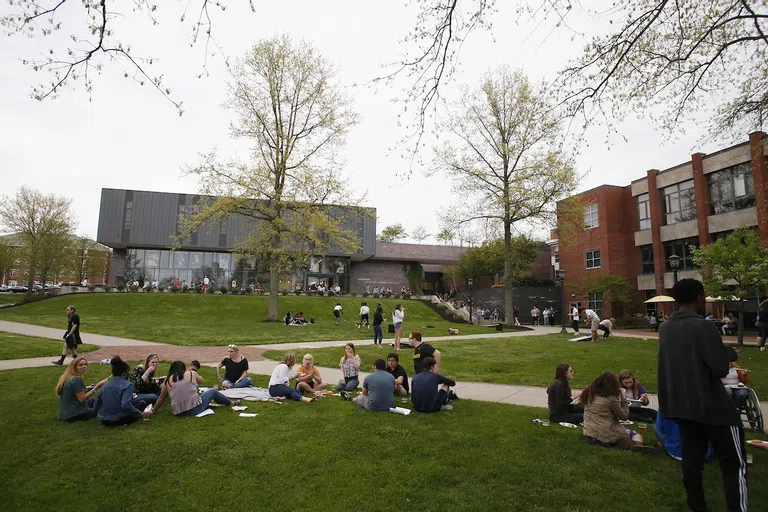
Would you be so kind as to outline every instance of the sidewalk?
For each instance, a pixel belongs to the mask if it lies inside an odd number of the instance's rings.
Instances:
[[[21,323],[4,321],[0,321],[0,331],[16,334],[61,340],[66,329],[59,329]],[[83,338],[82,342],[102,346],[128,346],[151,345],[158,344],[155,342],[151,342],[114,337],[96,334],[80,333]]]

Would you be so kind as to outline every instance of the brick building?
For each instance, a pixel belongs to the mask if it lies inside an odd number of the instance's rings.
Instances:
[[[750,134],[749,141],[710,154],[694,153],[689,161],[661,171],[652,169],[626,187],[603,185],[574,196],[585,204],[584,219],[585,229],[571,240],[558,241],[554,231],[551,242],[553,266],[566,270],[566,295],[570,302],[602,311],[603,316],[610,316],[614,309],[611,304],[603,304],[601,292],[583,296],[577,295],[578,283],[590,276],[609,274],[626,278],[637,291],[637,305],[656,295],[669,295],[674,281],[668,258],[673,255],[681,257],[678,278],[701,278],[691,260],[690,247],[704,245],[742,227],[756,227],[764,247],[768,247],[768,191],[766,187],[768,160],[768,138],[762,131]]]

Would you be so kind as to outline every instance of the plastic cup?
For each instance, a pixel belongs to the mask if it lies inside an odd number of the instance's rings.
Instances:
[[[548,426],[550,425],[550,421],[548,420],[542,420],[541,424],[544,426]]]
[[[647,430],[647,424],[643,423],[638,423],[638,429],[639,433],[644,434],[646,434]]]

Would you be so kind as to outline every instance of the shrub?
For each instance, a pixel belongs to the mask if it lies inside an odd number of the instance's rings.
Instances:
[[[320,291],[317,292],[317,296],[323,297],[324,295],[325,297],[326,292],[318,290]]]
[[[72,292],[77,292],[79,289],[79,287],[75,285],[72,285],[71,288]]]
[[[328,297],[332,297],[336,296],[335,292],[331,290],[330,289],[327,293],[327,294]]]
[[[90,292],[92,292],[98,287],[95,285],[88,285],[87,288]]]
[[[118,292],[123,292],[125,290],[126,286],[123,284],[118,284],[117,288]]]
[[[185,285],[182,285],[181,290],[182,293],[188,293],[189,291],[189,286],[187,284],[183,284]]]
[[[300,296],[302,292],[302,290],[298,289],[296,290],[294,291],[296,292],[294,292],[296,296]]]
[[[631,317],[616,318],[616,328],[649,328],[649,323],[645,317],[640,317],[635,316]]]
[[[353,297],[357,297],[357,293],[353,292],[349,294],[351,295],[349,296]]]
[[[139,287],[134,285],[133,285],[131,286],[130,287],[130,291],[135,293],[139,291]]]
[[[287,290],[283,290],[279,293],[283,296],[287,296],[288,295],[288,291]]]
[[[402,298],[407,300],[411,298],[411,294],[404,294],[403,293]]]
[[[194,288],[194,293],[198,294],[202,294],[203,290],[203,289],[202,285],[196,285]]]
[[[229,289],[225,286],[220,286],[219,291],[223,294],[227,294],[227,293]]]
[[[373,298],[378,298],[380,297],[380,293],[378,292],[374,292],[372,295]]]
[[[180,288],[174,285],[173,285],[170,287],[170,291],[173,293],[178,293],[180,289],[178,289]]]
[[[367,292],[363,292],[362,295],[362,297],[367,298],[370,294]]]

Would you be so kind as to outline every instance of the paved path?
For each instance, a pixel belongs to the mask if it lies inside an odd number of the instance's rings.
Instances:
[[[66,329],[60,329],[21,323],[4,321],[0,321],[0,331],[24,335],[50,339],[61,340]],[[82,336],[87,337],[83,342],[101,346],[128,346],[149,345],[156,344],[156,342],[151,342],[121,338],[96,334],[81,333]]]

